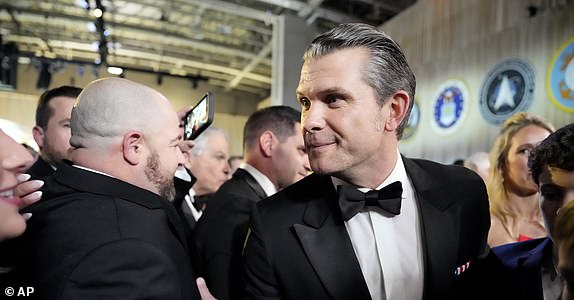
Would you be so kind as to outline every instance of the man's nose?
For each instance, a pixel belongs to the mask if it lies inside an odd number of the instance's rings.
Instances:
[[[325,119],[324,115],[326,110],[325,106],[322,102],[318,101],[312,101],[310,106],[307,110],[303,112],[302,117],[302,126],[305,132],[311,132],[321,130],[325,125]]]

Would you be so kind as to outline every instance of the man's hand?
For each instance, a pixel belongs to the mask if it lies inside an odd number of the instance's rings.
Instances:
[[[200,294],[202,300],[217,300],[209,291],[209,289],[207,288],[205,280],[201,277],[200,277],[196,279],[196,281]]]

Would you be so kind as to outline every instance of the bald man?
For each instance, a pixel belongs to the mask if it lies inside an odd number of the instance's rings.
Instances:
[[[26,259],[20,259],[16,271],[20,286],[30,286],[35,288],[33,296],[44,299],[199,299],[199,294],[190,265],[178,216],[170,202],[174,197],[173,175],[177,166],[183,163],[183,155],[179,147],[182,139],[177,114],[167,99],[151,88],[121,78],[108,78],[91,82],[78,97],[71,116],[70,162],[59,165],[56,172],[45,184],[44,201],[25,210],[33,214],[27,231],[19,240],[20,249]]]

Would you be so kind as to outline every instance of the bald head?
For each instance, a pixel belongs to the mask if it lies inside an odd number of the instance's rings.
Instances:
[[[171,122],[177,122],[177,117],[173,108],[167,99],[156,91],[146,86],[122,78],[106,78],[94,81],[87,86],[78,97],[71,115],[71,135],[70,144],[76,148],[92,148],[105,145],[115,138],[120,138],[126,133],[133,130],[152,135],[156,133],[159,125],[167,120]]]

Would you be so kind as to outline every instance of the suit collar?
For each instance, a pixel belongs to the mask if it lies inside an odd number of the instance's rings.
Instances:
[[[59,165],[57,170],[54,175],[54,180],[77,191],[86,192],[93,194],[123,199],[130,202],[135,203],[150,209],[163,209],[167,216],[171,227],[182,244],[186,249],[185,236],[183,230],[182,224],[172,203],[156,194],[152,192],[138,187],[112,177],[71,166],[68,160]]]
[[[271,196],[277,192],[277,189],[273,182],[262,172],[256,168],[252,166],[247,163],[245,163],[239,168],[242,169],[251,175],[258,184],[265,192],[266,197],[267,197]]]
[[[119,198],[150,208],[158,208],[162,207],[160,202],[165,200],[158,195],[152,192],[133,185],[115,178],[71,166],[68,161],[59,165],[58,169],[53,178],[61,184],[68,186],[76,190],[84,191],[90,193]]]
[[[237,171],[233,174],[233,178],[236,179],[243,181],[253,190],[260,200],[267,198],[267,194],[261,186],[253,176],[247,171],[243,169],[240,168],[236,170]]]

